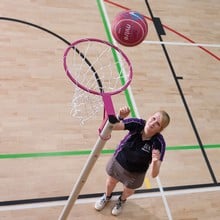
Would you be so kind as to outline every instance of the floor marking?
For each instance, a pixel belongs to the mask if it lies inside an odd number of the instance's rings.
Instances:
[[[203,47],[216,47],[216,48],[220,47],[220,44],[211,44],[195,43],[190,43],[176,42],[172,42],[156,41],[143,41],[143,43],[148,44],[157,44],[161,45],[162,44],[166,45],[181,46],[188,46]]]
[[[158,186],[160,190],[160,194],[162,197],[163,202],[165,207],[166,212],[169,220],[170,220],[174,219],[172,217],[171,211],[168,204],[164,190],[159,177],[158,175],[156,178]]]
[[[25,153],[14,153],[4,154],[0,154],[0,159],[8,159],[27,158],[37,158],[50,157],[77,156],[89,155],[91,152],[91,150],[76,150],[74,151],[67,151],[61,152],[63,151],[55,152],[43,152]],[[168,146],[167,145],[166,150],[170,151],[179,150],[199,150],[201,149],[200,146],[196,145],[192,145],[188,146]],[[206,149],[220,149],[220,144],[213,144],[209,145],[204,145],[202,146]],[[113,154],[115,150],[116,149],[104,149],[103,151],[102,149],[102,154]]]
[[[45,202],[29,204],[21,205],[15,205],[1,206],[0,208],[0,212],[5,211],[12,211],[19,210],[34,209],[38,208],[55,207],[64,206],[66,203],[66,201],[58,201],[56,202]],[[169,196],[175,196],[191,194],[196,193],[200,193],[213,192],[220,191],[220,186],[218,187],[209,187],[193,189],[188,189],[178,190],[168,191],[164,192],[164,195]],[[132,195],[129,199],[133,200],[137,199],[154,198],[161,197],[161,193],[159,192],[151,192],[147,193],[139,193]],[[97,198],[90,198],[86,199],[81,199],[77,200],[75,204],[91,204],[91,208],[93,207],[92,205],[96,202]],[[112,200],[117,200],[118,196],[114,196],[113,195]]]
[[[144,181],[146,188],[147,189],[151,189],[151,184],[149,179],[147,178],[145,178]]]

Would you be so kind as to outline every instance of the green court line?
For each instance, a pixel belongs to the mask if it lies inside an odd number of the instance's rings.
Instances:
[[[7,159],[26,158],[34,158],[53,157],[72,156],[78,156],[89,155],[91,152],[91,150],[82,150],[78,151],[72,151],[54,152],[46,152],[30,153],[26,153],[8,154],[0,154],[0,159]],[[199,150],[200,148],[200,146],[196,145],[191,145],[187,146],[173,146],[167,147],[168,152],[169,151],[184,150]],[[220,149],[220,144],[214,144],[210,145],[204,145],[204,148],[207,149]],[[112,154],[114,153],[114,149],[106,149],[102,150],[101,154]]]
[[[109,28],[107,19],[105,15],[104,9],[100,0],[96,0],[97,4],[101,17],[104,27],[109,43],[114,44],[113,38],[112,37],[111,32]],[[134,107],[132,102],[131,95],[128,89],[125,89],[124,93],[129,107],[130,107],[131,115],[133,117],[137,116],[136,115]],[[125,83],[125,78],[123,77],[121,77],[121,82],[123,86]],[[117,62],[118,64],[117,66],[118,70],[122,68],[119,62]],[[115,53],[113,53],[114,59],[117,60],[118,60],[118,58]]]

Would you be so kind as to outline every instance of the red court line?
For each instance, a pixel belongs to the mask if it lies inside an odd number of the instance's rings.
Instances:
[[[184,39],[191,43],[197,43],[184,35],[180,33],[166,25],[162,24],[164,28],[174,33]],[[211,56],[219,61],[220,61],[220,57],[216,55],[215,54],[204,47],[200,46],[196,46]],[[116,6],[125,10],[131,10],[131,9],[119,4],[109,0],[104,0],[105,2],[110,4]],[[151,21],[153,20],[149,17],[145,16],[145,18]]]

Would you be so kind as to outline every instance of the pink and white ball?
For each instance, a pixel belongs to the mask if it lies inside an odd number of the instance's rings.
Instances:
[[[128,10],[130,11],[125,11],[118,13],[112,23],[112,32],[113,36],[118,43],[122,45],[130,47],[135,46],[141,43],[146,37],[148,33],[148,25],[143,15],[142,16],[139,12]]]

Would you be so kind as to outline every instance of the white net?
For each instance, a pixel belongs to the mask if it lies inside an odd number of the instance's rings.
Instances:
[[[103,102],[101,97],[100,96],[89,93],[76,86],[75,85],[71,106],[71,112],[70,112],[72,116],[79,119],[82,125],[88,120],[97,116],[101,109],[103,109]]]

